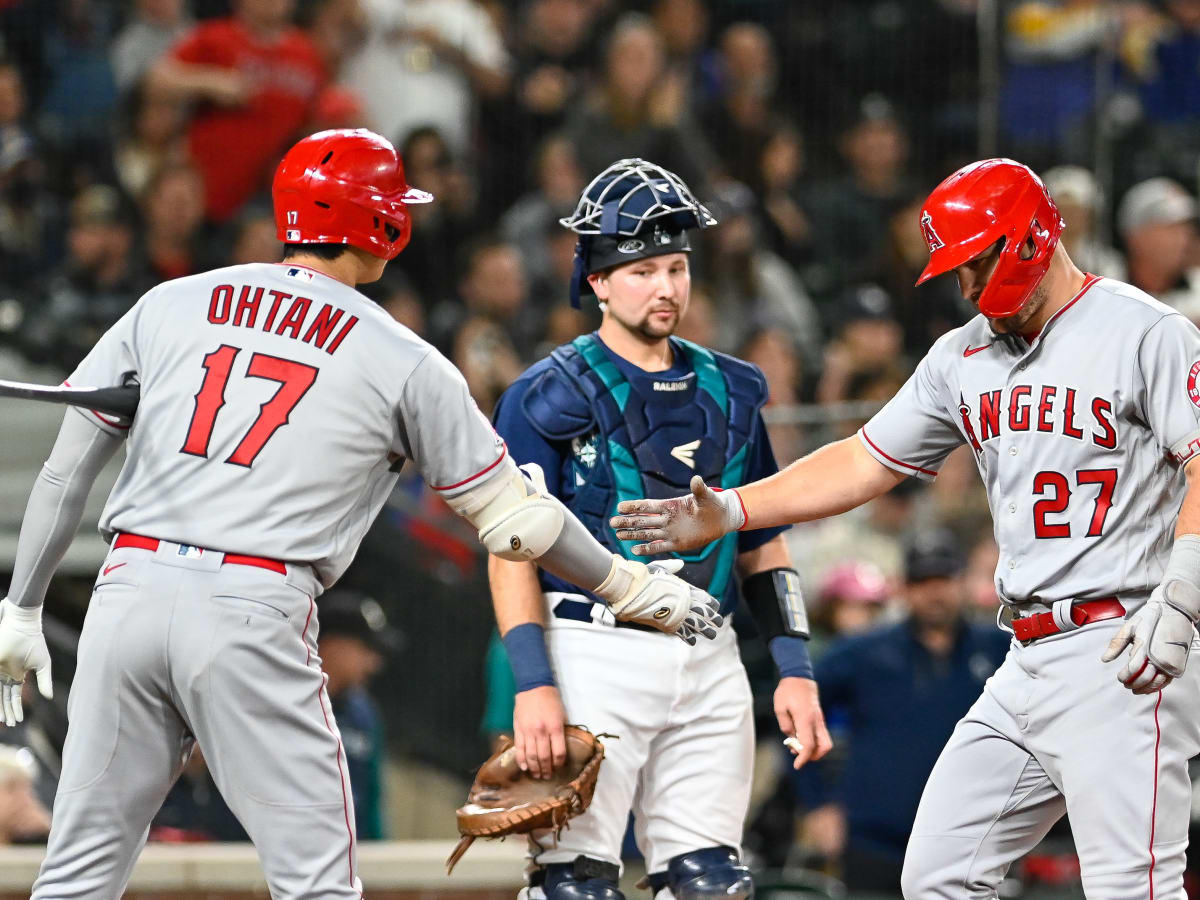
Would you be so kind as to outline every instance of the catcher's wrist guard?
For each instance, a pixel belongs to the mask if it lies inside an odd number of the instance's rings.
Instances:
[[[744,579],[741,586],[744,601],[764,641],[769,643],[773,638],[781,636],[795,637],[807,639],[809,635],[808,621],[798,574],[793,568],[775,568],[753,574]]]
[[[584,812],[591,802],[604,753],[603,744],[585,728],[567,725],[564,729],[567,754],[566,762],[554,771],[549,779],[537,779],[518,767],[513,741],[505,737],[496,753],[481,765],[469,793],[466,804],[457,810],[457,825],[462,838],[446,862],[448,875],[476,837],[498,838],[513,834],[523,834],[542,829],[554,829],[557,835],[570,819]]]

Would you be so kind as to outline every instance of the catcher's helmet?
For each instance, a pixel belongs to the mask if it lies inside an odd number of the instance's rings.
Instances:
[[[639,158],[618,160],[596,176],[585,189],[572,215],[559,220],[560,224],[578,234],[570,296],[572,305],[578,308],[580,291],[589,290],[585,276],[625,263],[653,256],[690,251],[686,230],[718,224],[716,220],[678,176],[663,167]]]
[[[917,284],[962,265],[1003,239],[999,260],[979,298],[979,310],[990,319],[1012,316],[1024,305],[1048,269],[1064,225],[1057,208],[1041,180],[1027,167],[1010,159],[998,158],[976,162],[958,170],[934,189],[921,208],[921,228],[930,250],[930,261],[918,279]],[[1027,242],[1033,242],[1033,255],[1023,258]]]
[[[367,129],[339,129],[319,132],[299,141],[284,157],[275,174],[272,191],[278,240],[294,244],[350,244],[380,258],[391,260],[408,244],[412,222],[406,208],[407,204],[431,202],[432,195],[407,185],[401,158],[390,142]]]

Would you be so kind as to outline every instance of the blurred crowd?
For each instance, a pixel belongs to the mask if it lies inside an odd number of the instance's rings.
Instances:
[[[566,302],[575,237],[558,225],[590,177],[619,157],[644,156],[679,173],[720,219],[693,254],[693,298],[680,335],[747,358],[765,370],[774,407],[888,399],[935,339],[973,314],[949,279],[912,286],[927,257],[917,212],[928,191],[951,170],[981,155],[1010,155],[1039,169],[1063,211],[1070,255],[1091,273],[1123,277],[1200,322],[1200,250],[1196,195],[1200,177],[1200,0],[840,0],[836,4],[795,0],[0,0],[0,353],[8,363],[68,371],[142,292],[160,281],[222,265],[279,259],[268,186],[280,153],[299,135],[329,127],[371,127],[400,147],[410,183],[436,195],[435,203],[413,208],[413,242],[367,295],[454,360],[484,411],[528,364],[597,323],[595,309],[572,310]],[[969,455],[955,455],[932,488],[908,485],[835,522],[795,528],[790,539],[808,588],[818,653],[864,627],[921,618],[910,588],[913,536],[949,529],[957,560],[949,571],[963,622],[987,620],[995,611],[989,513]],[[772,419],[772,440],[781,463],[856,428],[861,418],[801,426],[786,416]],[[838,827],[817,818],[801,830],[808,843],[836,856]],[[460,569],[473,564],[459,537],[431,539],[424,546]],[[16,784],[30,766],[15,757],[0,764]],[[21,829],[40,826],[39,813],[23,806]],[[829,800],[793,785],[798,804]]]

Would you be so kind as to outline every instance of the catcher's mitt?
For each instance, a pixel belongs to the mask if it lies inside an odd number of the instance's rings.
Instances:
[[[565,763],[556,769],[548,779],[537,779],[519,768],[512,739],[505,737],[494,755],[482,764],[468,795],[467,803],[457,810],[457,825],[462,838],[446,862],[448,875],[476,837],[493,838],[551,828],[560,831],[569,819],[584,812],[591,802],[604,753],[603,743],[585,728],[568,725],[564,730],[567,757]]]

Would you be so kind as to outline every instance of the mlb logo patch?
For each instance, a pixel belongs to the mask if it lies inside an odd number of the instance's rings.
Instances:
[[[196,559],[202,558],[204,554],[204,548],[188,545],[179,545],[177,552],[179,556],[187,558]]]
[[[288,229],[285,234],[287,242],[299,242],[301,239],[301,232],[297,229]]]

